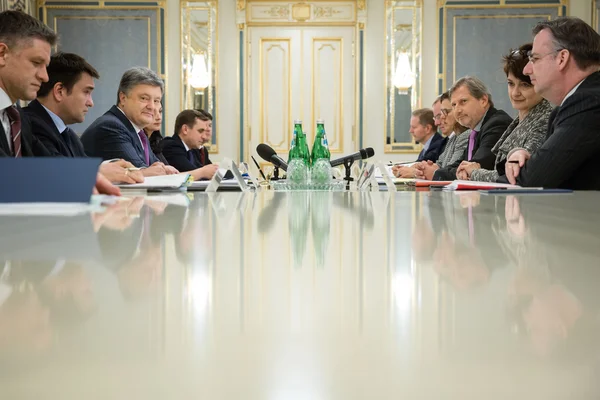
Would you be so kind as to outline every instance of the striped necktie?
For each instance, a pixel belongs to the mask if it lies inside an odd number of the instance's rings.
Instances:
[[[144,158],[147,166],[150,166],[149,150],[149,146],[148,139],[143,129],[138,132],[138,135],[142,143],[144,152]]]
[[[15,106],[10,106],[5,109],[10,122],[10,127],[12,143],[14,157],[17,158],[22,156],[21,145],[21,120],[19,112]]]

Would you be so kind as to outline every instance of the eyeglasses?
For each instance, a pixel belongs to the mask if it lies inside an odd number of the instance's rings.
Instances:
[[[442,108],[440,113],[434,115],[434,120],[439,120],[440,118],[448,116],[448,114],[452,112],[452,109],[446,109]]]
[[[565,49],[560,48],[562,49],[556,49],[551,52],[546,53],[541,55],[533,53],[532,51],[527,51],[527,56],[530,62],[533,64],[540,60],[541,59],[549,55],[557,53]]]
[[[528,52],[521,50],[515,50],[511,52],[510,57],[516,60],[519,60],[524,58],[527,57],[528,53]]]

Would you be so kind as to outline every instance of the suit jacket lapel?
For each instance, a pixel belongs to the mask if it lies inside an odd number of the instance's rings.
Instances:
[[[0,148],[9,156],[12,154],[7,140],[6,133],[1,123],[0,125]]]
[[[33,109],[36,113],[38,115],[43,119],[45,123],[49,125],[59,138],[61,134],[58,130],[54,122],[51,117],[38,100],[36,99],[31,102],[28,106],[29,107]]]
[[[50,115],[37,99],[29,103],[28,107],[32,108],[42,119],[54,132],[58,139],[59,145],[65,147],[68,153],[73,157],[76,157],[72,147],[74,145],[71,140],[68,136],[70,128],[66,128],[65,132],[61,133],[56,126],[56,125]]]
[[[548,126],[546,139],[548,139],[553,133],[555,127],[556,117],[560,109],[560,106],[557,106],[551,113],[548,120]]]
[[[126,127],[128,132],[132,138],[133,142],[140,154],[144,155],[144,150],[139,137],[138,132],[136,132],[134,127],[132,124],[122,111],[114,104],[109,111],[107,111],[111,113],[119,119],[122,124]]]

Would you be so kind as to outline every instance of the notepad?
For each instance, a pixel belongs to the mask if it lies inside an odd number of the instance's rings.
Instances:
[[[183,173],[184,174],[167,175],[146,177],[143,183],[133,184],[121,184],[117,185],[122,189],[153,190],[175,190],[187,187],[193,179],[191,175]]]

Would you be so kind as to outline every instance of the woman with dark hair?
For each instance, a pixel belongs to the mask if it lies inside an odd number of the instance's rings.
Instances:
[[[153,123],[145,128],[144,127],[144,131],[148,137],[150,146],[152,150],[159,160],[166,165],[169,165],[162,153],[162,146],[161,144],[163,137],[160,131],[162,124],[162,104],[155,110],[155,114]]]
[[[509,126],[491,151],[496,155],[495,166],[493,170],[482,169],[478,163],[464,162],[460,165],[457,171],[457,179],[469,179],[475,181],[483,181],[494,182],[501,176],[505,175],[505,166],[509,152],[516,148],[523,148],[532,153],[540,147],[546,138],[548,120],[553,108],[551,104],[536,93],[529,77],[522,73],[529,60],[527,54],[532,48],[532,44],[525,44],[517,50],[512,51],[507,55],[503,57],[504,71],[507,75],[508,93],[513,108],[518,111],[518,115]]]

